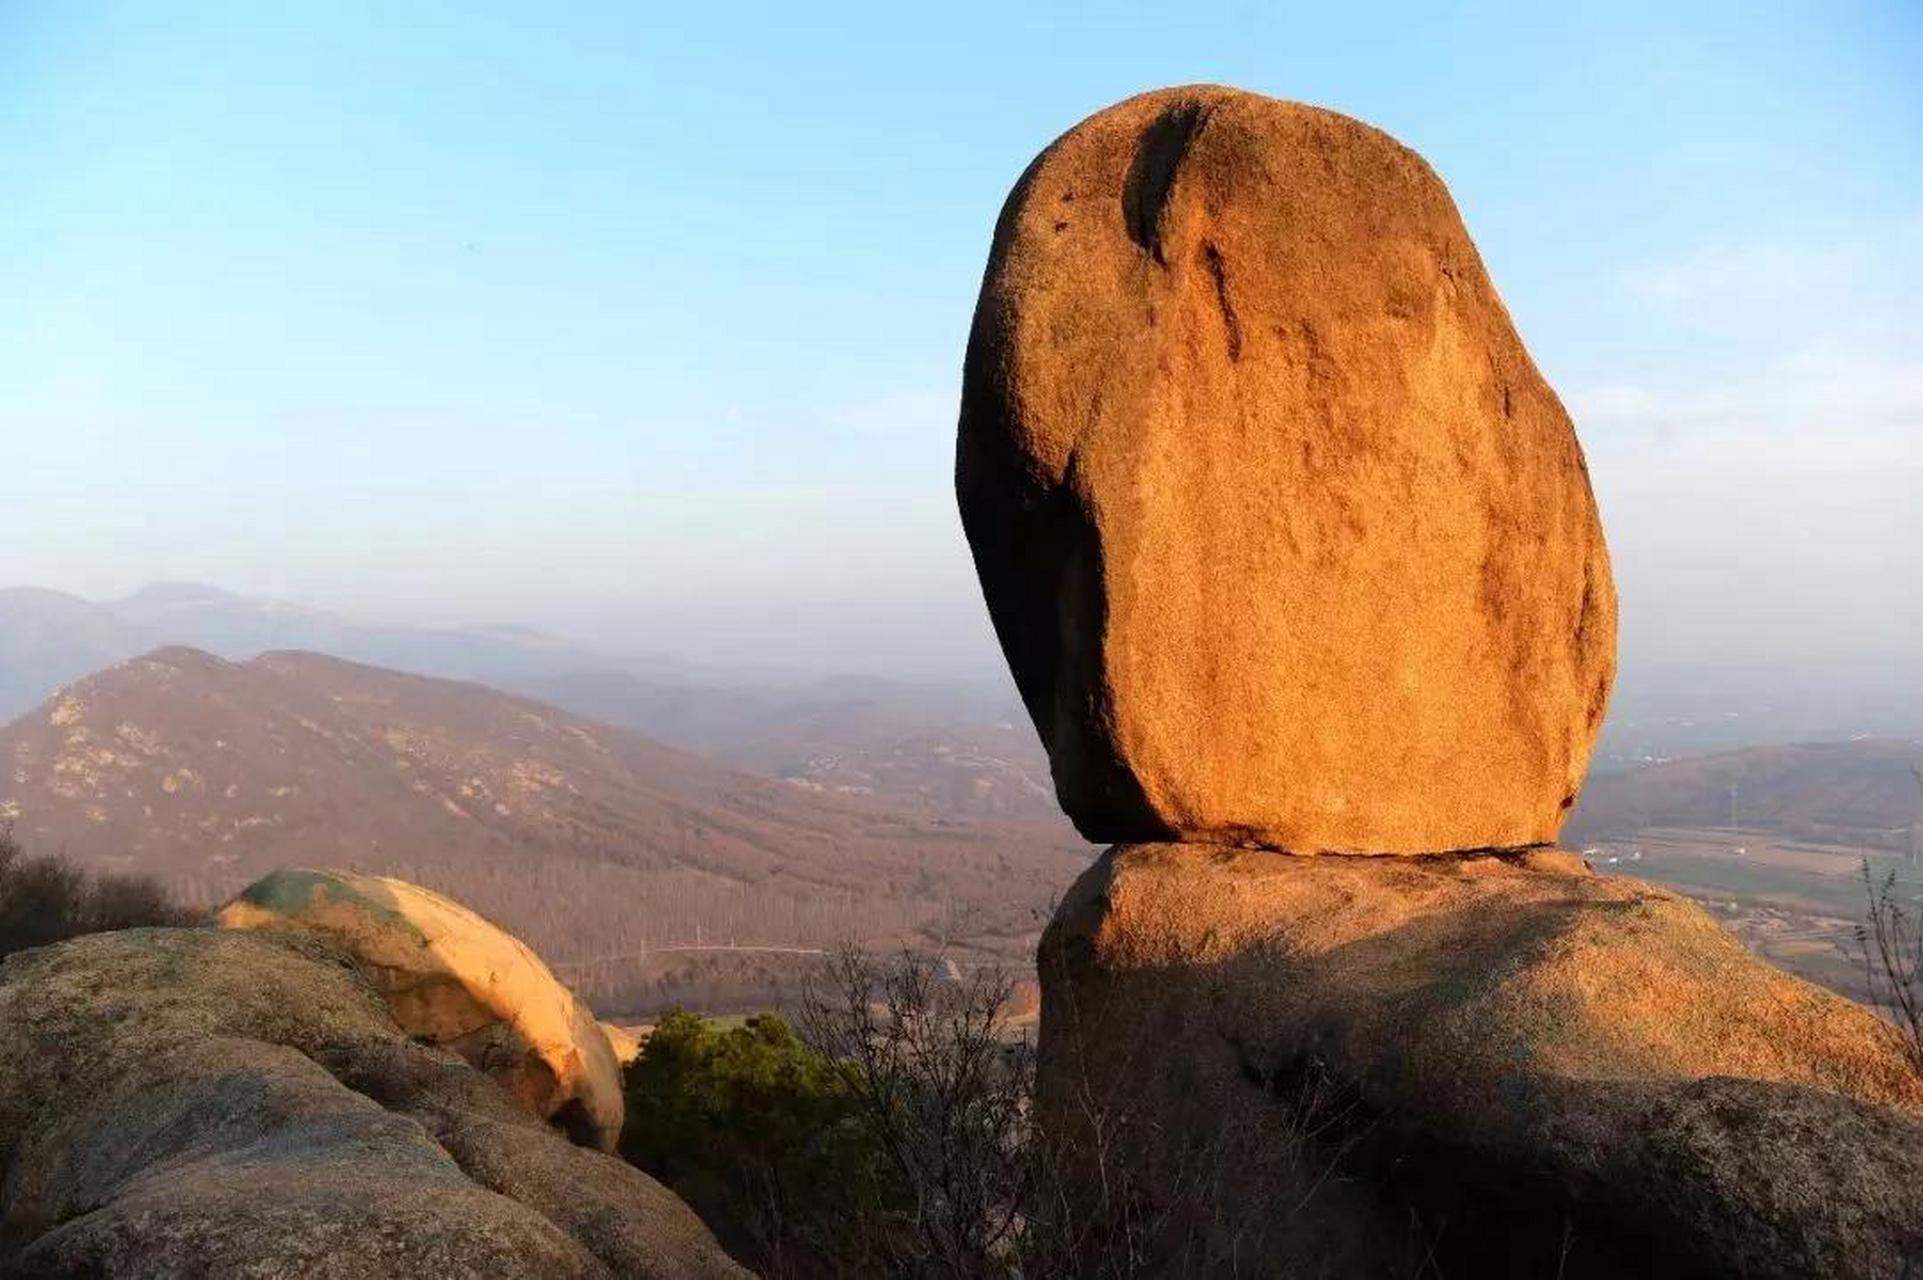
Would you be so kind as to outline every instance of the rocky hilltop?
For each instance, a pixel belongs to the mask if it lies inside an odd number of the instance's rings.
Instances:
[[[1151,93],[1096,114],[1045,150],[1018,183],[998,224],[969,345],[957,456],[957,496],[990,611],[1070,817],[1112,847],[1080,875],[1043,935],[1037,1115],[1052,1139],[1043,1192],[1061,1221],[1120,1223],[1129,1274],[1644,1277],[1912,1276],[1923,1264],[1923,1073],[1896,1030],[1867,1010],[1763,964],[1688,901],[1551,847],[1577,798],[1613,681],[1616,599],[1575,429],[1522,347],[1439,178],[1392,138],[1334,113],[1208,85]],[[517,936],[420,885],[351,871],[278,870],[228,901],[208,927],[122,930],[13,954],[0,967],[0,1275],[722,1277],[741,1274],[685,1203],[606,1152],[625,1120],[614,1045],[577,996]],[[978,831],[945,864],[905,836],[941,826],[807,796],[515,698],[293,654],[241,664],[165,649],[72,688],[0,736],[0,816],[43,838],[108,833],[139,857],[178,856],[223,879],[295,860],[300,841],[450,859],[509,912],[533,848],[558,936],[584,937],[590,908],[643,906],[684,919],[715,881],[760,885],[790,906],[874,886],[902,934],[932,924],[909,909],[980,883],[1005,907],[1029,871]],[[957,1179],[933,1196],[980,1197]]]
[[[1086,835],[1116,842],[1064,900],[1042,944],[1041,1114],[1082,1156],[1066,1194],[1094,1203],[1130,1186],[1156,1269],[1229,1275],[1895,1276],[1923,1263],[1923,1084],[1892,1028],[1861,1007],[1767,967],[1686,900],[1548,849],[1576,800],[1614,676],[1615,601],[1597,513],[1573,426],[1523,348],[1440,180],[1420,158],[1375,129],[1327,111],[1209,85],[1151,93],[1097,113],[1043,151],[1014,188],[998,224],[970,339],[957,456],[957,496],[992,618],[1051,762],[1060,802]]]

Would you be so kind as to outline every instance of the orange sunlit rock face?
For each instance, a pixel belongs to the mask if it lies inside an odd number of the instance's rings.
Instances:
[[[1597,511],[1572,422],[1524,349],[1443,184],[1419,157],[1376,129],[1328,111],[1207,85],[1145,94],[1092,116],[1045,150],[1011,193],[996,232],[968,351],[957,455],[957,495],[985,594],[1015,679],[1048,748],[1060,800],[1085,835],[1099,841],[1198,839],[1308,851],[1413,853],[1551,842],[1574,801],[1600,728],[1615,667],[1616,599]]]

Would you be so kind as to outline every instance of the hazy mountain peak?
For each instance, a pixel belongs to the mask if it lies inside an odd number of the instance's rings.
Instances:
[[[178,581],[150,583],[115,601],[110,602],[108,607],[116,610],[141,612],[213,605],[255,607],[256,603],[243,596],[206,583]]]
[[[38,605],[79,609],[96,609],[97,605],[79,596],[59,590],[29,585],[0,588],[0,602],[21,605]]]
[[[207,651],[188,645],[173,644],[161,646],[130,660],[127,665],[144,663],[179,668],[211,670],[226,669],[237,665]]]

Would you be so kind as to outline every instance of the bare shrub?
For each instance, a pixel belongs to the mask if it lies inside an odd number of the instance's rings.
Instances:
[[[849,1065],[856,1110],[898,1187],[897,1220],[885,1222],[868,1252],[885,1256],[887,1274],[910,1276],[1067,1276],[1107,1278],[1219,1274],[1274,1247],[1332,1166],[1311,1152],[1341,1119],[1338,1098],[1319,1070],[1265,1082],[1278,1099],[1270,1119],[1200,1133],[1160,1132],[1156,1110],[1113,1082],[1157,1080],[1180,1048],[1150,1034],[1121,1033],[1135,1059],[1121,1073],[1069,1073],[1071,1094],[1052,1115],[1037,1106],[1037,1043],[1004,1017],[1014,982],[993,967],[954,974],[924,955],[881,960],[844,948],[801,1015],[803,1034],[826,1055]],[[1267,1220],[1226,1222],[1214,1211],[1230,1184],[1278,1208]],[[1061,1038],[1074,1042],[1074,1011],[1068,1008]]]
[[[152,878],[90,873],[55,855],[29,856],[20,847],[9,828],[0,828],[0,956],[88,933],[150,925],[189,924],[194,915],[174,904]]]
[[[1869,906],[1865,921],[1854,928],[1854,935],[1863,963],[1870,1002],[1886,1012],[1904,1038],[1906,1051],[1917,1070],[1923,1073],[1923,911],[1905,903],[1900,894],[1897,873],[1892,869],[1878,880],[1866,859],[1861,867]]]
[[[770,1277],[873,1276],[964,1278],[1176,1276],[1231,1273],[1253,1260],[1273,1263],[1274,1249],[1331,1166],[1309,1153],[1342,1145],[1329,1134],[1341,1112],[1319,1074],[1263,1082],[1277,1100],[1272,1115],[1195,1134],[1165,1131],[1157,1108],[1100,1081],[1154,1082],[1180,1047],[1144,1034],[1120,1073],[1089,1073],[1061,1088],[1074,1071],[1056,1072],[1053,1111],[1037,1106],[1038,1045],[1006,1012],[1014,982],[993,967],[964,970],[924,954],[877,957],[845,946],[819,971],[797,1013],[798,1042],[776,1018],[759,1018],[734,1028],[685,1013],[665,1019],[628,1075],[631,1122],[624,1152],[682,1192],[742,1259]],[[1262,1221],[1228,1221],[1211,1206],[1228,1202],[1274,1204]]]
[[[803,1036],[824,1056],[843,1065],[855,1115],[888,1170],[889,1201],[865,1204],[863,1251],[877,1256],[889,1274],[970,1277],[1008,1274],[1017,1257],[1035,1171],[1031,1097],[1035,1054],[1029,1038],[1009,1034],[1002,1011],[1013,983],[994,968],[953,973],[932,957],[907,954],[886,962],[844,946],[804,1000],[800,1020]]]

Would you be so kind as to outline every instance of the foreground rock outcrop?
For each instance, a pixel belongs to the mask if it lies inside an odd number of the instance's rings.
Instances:
[[[1120,843],[1078,881],[1045,934],[1038,1114],[1066,1150],[1056,1205],[1147,1275],[1897,1276],[1923,1271],[1923,1082],[1893,1029],[1867,1010],[1768,967],[1684,899],[1548,850],[1580,786],[1614,675],[1615,594],[1585,467],[1570,421],[1522,347],[1442,184],[1419,158],[1376,130],[1328,112],[1212,86],[1149,93],[1094,115],[1046,149],[1017,184],[999,220],[970,340],[955,469],[962,517],[1002,648],[1050,755],[1061,803],[1086,836]]]
[[[969,342],[955,473],[962,517],[1002,648],[1049,753],[1062,806],[1090,840],[1204,839],[1303,850],[1402,854],[1551,842],[1585,772],[1613,676],[1617,605],[1583,457],[1568,417],[1524,349],[1442,183],[1420,158],[1381,132],[1336,113],[1209,85],[1148,93],[1096,114],[1049,146],[1022,177],[1001,212]]]
[[[449,1048],[490,1076],[529,1112],[555,1123],[580,1142],[613,1152],[624,1120],[621,1069],[610,1040],[587,1008],[522,941],[464,906],[404,880],[332,870],[282,869],[264,877],[217,911],[222,927],[292,930],[323,936],[352,955],[383,992],[395,1021],[411,1037]]]
[[[1200,1239],[1221,1274],[1293,1275],[1312,1262],[1334,1274],[1404,1274],[1425,1256],[1443,1275],[1895,1276],[1923,1263],[1923,1085],[1892,1029],[1862,1007],[1766,966],[1685,898],[1637,881],[1597,876],[1568,854],[1410,860],[1318,858],[1189,844],[1118,847],[1084,875],[1063,903],[1042,945],[1044,1108],[1063,1126],[1103,1123],[1108,1177],[1125,1170],[1150,1199],[1208,1181],[1213,1198],[1163,1206],[1173,1238]],[[1260,1133],[1281,1161],[1267,1165],[1209,1147],[1231,1133]]]
[[[572,1144],[455,1054],[415,1042],[392,1018],[387,998],[353,957],[322,939],[284,932],[154,928],[92,936],[11,957],[0,968],[0,1277],[290,1276],[377,1280],[398,1276],[501,1277],[741,1277],[693,1212],[657,1183],[619,1160]]]

